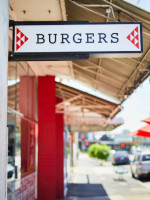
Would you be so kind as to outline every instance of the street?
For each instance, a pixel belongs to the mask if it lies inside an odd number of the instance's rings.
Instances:
[[[73,172],[71,180],[71,183],[100,184],[102,185],[106,192],[110,200],[149,200],[150,198],[150,179],[140,181],[136,179],[132,178],[130,171],[130,166],[128,165],[114,166],[113,167],[110,161],[106,162],[103,162],[103,165],[101,165],[101,161],[93,158],[91,158],[85,153],[80,153],[79,155],[79,159],[77,164],[78,165],[73,168]],[[121,169],[123,168],[128,172],[122,175],[116,174],[116,170]]]

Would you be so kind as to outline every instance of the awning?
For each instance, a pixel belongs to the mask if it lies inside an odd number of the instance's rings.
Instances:
[[[56,82],[56,96],[64,101],[56,105],[56,113],[64,113],[64,109],[65,111],[67,106],[67,113],[73,115],[76,113],[80,113],[85,114],[88,112],[92,113],[96,113],[106,118],[113,118],[121,109],[120,105],[106,100],[102,98],[98,97],[97,97],[86,92],[84,92],[78,89],[73,88],[59,82]]]
[[[123,124],[124,123],[123,119],[119,118],[115,118],[116,114],[121,111],[121,106],[118,104],[111,102],[99,97],[93,95],[78,89],[73,88],[59,82],[56,82],[56,97],[60,98],[63,101],[56,105],[56,113],[63,113],[64,115],[64,122],[66,126],[68,126],[70,131],[73,132],[77,131],[81,132],[104,131],[110,131]],[[19,99],[19,92],[15,93],[16,89],[19,91],[19,83],[16,84],[8,86],[8,108],[19,111],[18,103]],[[17,104],[17,109],[16,107]]]

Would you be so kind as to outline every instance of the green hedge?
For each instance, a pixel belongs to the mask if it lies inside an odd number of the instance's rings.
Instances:
[[[110,147],[108,145],[102,144],[93,144],[89,146],[88,153],[90,157],[92,157],[97,158],[101,160],[105,160],[105,162],[108,158],[110,154]]]

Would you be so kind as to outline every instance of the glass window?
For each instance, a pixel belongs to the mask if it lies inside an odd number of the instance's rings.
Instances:
[[[32,109],[31,108],[29,105],[30,100],[30,94],[31,90],[30,87],[32,87],[29,81],[29,78],[35,77],[34,73],[33,72],[29,66],[24,62],[10,62],[8,68],[8,108],[11,109],[15,110],[20,112],[19,103],[19,96],[20,96],[19,92],[20,86],[20,82],[21,78],[25,77],[27,79],[24,82],[23,88],[20,89],[24,89],[24,100],[28,109]],[[29,110],[28,110],[27,115],[29,112]],[[34,88],[35,90],[37,89],[35,88]]]
[[[143,155],[142,157],[142,161],[150,161],[150,154],[146,154],[148,155]]]
[[[35,143],[36,131],[36,124],[27,120],[22,118],[21,116],[17,115],[14,113],[9,111],[8,114],[8,164],[7,169],[8,191],[8,200],[14,200],[19,199],[22,194],[22,188],[24,187],[23,184],[26,183],[24,180],[29,179],[28,183],[32,182],[32,190],[30,190],[34,196],[35,192],[35,173],[34,175],[35,169],[35,153],[36,147]],[[28,192],[24,191],[25,195]],[[26,185],[26,189],[28,190]]]
[[[7,191],[8,200],[18,200],[23,198],[28,200],[30,195],[34,200],[35,192],[35,168],[36,140],[37,124],[33,121],[37,120],[35,118],[37,110],[35,103],[31,100],[36,98],[35,76],[29,66],[26,62],[10,62],[8,68],[8,128],[8,160],[7,171],[8,193]],[[20,81],[23,79],[23,82]]]

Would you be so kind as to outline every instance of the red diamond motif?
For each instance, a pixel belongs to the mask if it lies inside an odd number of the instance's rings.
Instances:
[[[28,39],[25,35],[25,43]]]
[[[28,39],[29,38],[25,35],[17,28],[16,31],[17,32],[16,39],[16,50],[18,50]]]
[[[20,31],[21,35],[21,38],[25,35],[21,32]]]
[[[130,33],[127,37],[127,38],[130,42]]]
[[[134,44],[132,45],[135,45],[139,50],[139,38],[138,25],[127,37],[128,40],[132,43]]]
[[[21,45],[20,45],[21,47],[24,43],[21,39]]]
[[[16,49],[17,51],[20,47],[17,43],[16,45]]]
[[[135,38],[136,39],[139,41],[139,38],[138,33]]]
[[[138,34],[138,25],[135,29],[135,30]]]
[[[17,34],[21,32],[20,31],[17,27]]]
[[[16,39],[17,42],[21,39],[17,36]]]
[[[134,32],[133,30],[130,34],[134,37]]]
[[[139,41],[135,46],[138,48],[139,48]]]
[[[135,42],[134,38],[131,40],[130,40],[134,45],[135,43]]]

